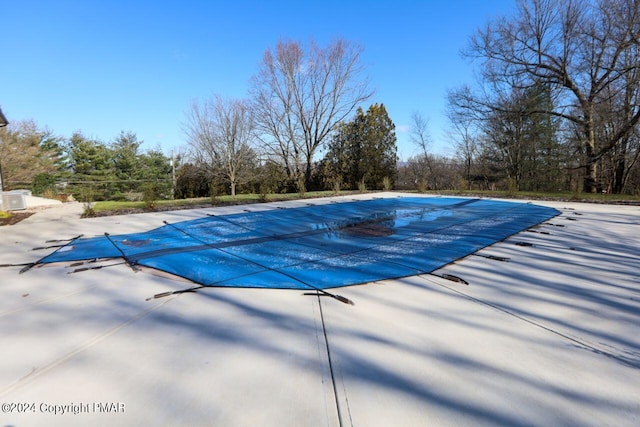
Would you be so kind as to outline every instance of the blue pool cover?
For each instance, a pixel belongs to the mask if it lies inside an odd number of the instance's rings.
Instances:
[[[320,204],[302,207],[213,216],[165,225],[143,233],[77,239],[37,262],[39,264],[111,258],[122,258],[133,266],[145,266],[185,278],[203,286],[300,289],[324,289],[428,273],[557,215],[557,210],[532,204],[481,199],[402,197]]]

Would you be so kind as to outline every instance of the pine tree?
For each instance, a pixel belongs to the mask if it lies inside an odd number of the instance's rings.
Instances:
[[[81,192],[90,188],[96,200],[109,199],[113,190],[113,184],[116,178],[115,169],[113,159],[113,152],[103,143],[85,138],[81,133],[77,132],[71,136],[68,144],[69,166],[73,173],[72,182],[81,186],[72,186],[72,191],[77,198]]]
[[[358,187],[359,183],[364,183],[366,188],[375,189],[384,188],[385,177],[393,187],[397,178],[397,154],[395,126],[389,117],[383,104],[372,104],[366,113],[359,107],[352,122],[342,123],[332,137],[327,154],[324,161],[328,181],[343,183],[349,188],[354,189]]]

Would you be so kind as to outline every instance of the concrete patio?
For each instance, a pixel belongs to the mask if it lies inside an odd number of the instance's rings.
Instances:
[[[334,290],[355,302],[354,306],[293,290],[241,289],[210,289],[146,301],[152,295],[191,286],[187,283],[132,270],[124,264],[72,274],[73,268],[51,265],[19,274],[21,266],[0,268],[0,404],[0,426],[147,425],[244,426],[424,426],[478,425],[497,426],[640,426],[640,207],[554,202],[534,202],[561,210],[561,215],[528,232],[521,233],[437,271],[462,277],[469,286],[429,274]],[[67,204],[40,211],[17,225],[0,227],[0,265],[33,262],[53,250],[31,251],[48,240],[143,231],[171,222],[196,218],[212,212],[216,214],[327,202],[331,199],[310,200],[81,219],[82,204]],[[503,262],[487,256],[509,258]]]

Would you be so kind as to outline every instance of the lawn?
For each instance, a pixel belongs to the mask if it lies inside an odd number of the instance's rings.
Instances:
[[[162,200],[156,200],[151,203],[143,201],[99,201],[92,206],[96,216],[121,213],[127,213],[158,210],[184,209],[204,207],[268,202],[333,196],[337,194],[332,191],[314,191],[312,192],[307,192],[302,195],[298,193],[274,194],[265,195],[255,194],[239,194],[235,196],[226,195],[211,197],[184,199]],[[354,194],[353,193],[344,191],[340,195]]]

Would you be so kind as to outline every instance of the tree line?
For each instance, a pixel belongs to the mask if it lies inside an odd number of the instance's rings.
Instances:
[[[268,146],[258,144],[259,139],[249,131],[255,125],[248,116],[246,103],[215,97],[202,104],[194,105],[191,113],[192,127],[187,131],[196,136],[190,138],[192,153],[178,172],[176,189],[178,197],[201,197],[213,194],[225,193],[233,195],[238,191],[264,194],[290,192],[303,192],[309,190],[372,189],[393,188],[397,175],[397,153],[395,127],[383,104],[372,104],[365,112],[360,106],[352,120],[339,122],[329,137],[323,157],[319,160],[301,161],[296,165],[294,156],[284,150],[275,155]],[[203,120],[203,116],[212,112],[208,120]]]
[[[123,131],[109,143],[85,137],[81,132],[76,132],[67,139],[55,135],[49,130],[39,128],[32,120],[13,123],[0,130],[0,170],[4,189],[29,188],[36,194],[54,197],[62,193],[71,195],[77,199],[106,200],[130,200],[141,199],[145,191],[154,193],[154,197],[172,197],[172,162],[159,148],[143,151],[135,133]]]
[[[343,129],[351,114],[357,111],[359,116],[364,116],[360,106],[374,94],[365,79],[360,61],[362,47],[343,39],[337,39],[322,47],[312,41],[307,44],[289,40],[280,40],[273,49],[267,49],[257,71],[251,80],[247,99],[225,99],[219,95],[193,102],[187,116],[185,131],[190,148],[191,170],[202,169],[216,180],[229,186],[231,194],[235,194],[236,187],[258,178],[263,191],[303,191],[322,188],[330,179],[326,178],[317,153],[327,148],[328,141]],[[393,128],[387,131],[393,135]]]
[[[465,179],[468,183],[504,179],[515,189],[554,191],[570,189],[587,192],[633,193],[639,190],[640,127],[640,3],[634,0],[518,0],[515,15],[493,20],[471,37],[466,56],[479,62],[479,83],[451,90],[448,96],[449,114],[459,157],[465,166]]]
[[[382,104],[373,104],[366,112],[359,108],[353,121],[340,123],[339,130],[332,135],[332,146],[321,161],[314,162],[309,169],[309,180],[305,181],[305,169],[300,167],[301,174],[292,176],[283,164],[255,145],[256,138],[240,125],[247,119],[245,106],[240,102],[216,98],[203,107],[208,113],[215,110],[215,115],[209,117],[215,124],[207,123],[208,140],[201,135],[189,155],[181,154],[173,158],[168,157],[159,149],[143,150],[135,133],[123,131],[109,142],[88,138],[80,132],[75,132],[67,139],[55,135],[48,129],[41,129],[32,121],[15,122],[0,130],[0,172],[4,189],[30,188],[35,194],[55,197],[62,193],[83,201],[116,200],[140,200],[144,197],[159,198],[181,198],[204,197],[240,192],[265,194],[324,189],[367,187],[372,188],[392,188],[396,175],[396,141],[393,123]],[[342,169],[337,162],[351,166]],[[225,146],[217,145],[227,137]],[[363,163],[362,154],[368,160]],[[349,139],[347,144],[338,144]]]

